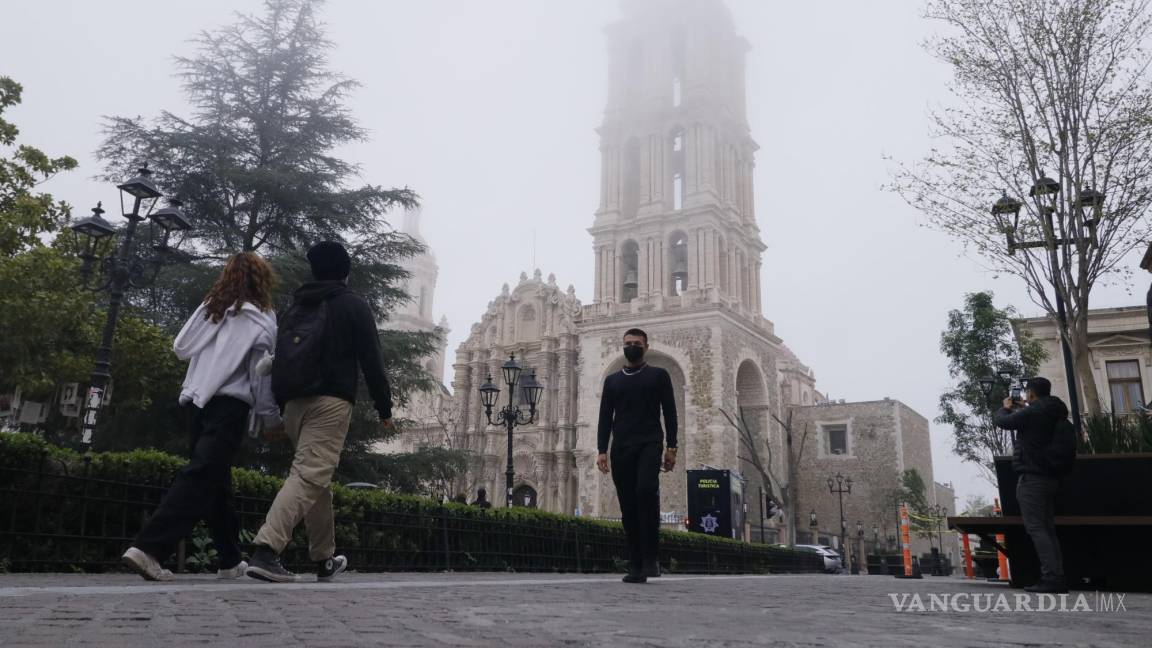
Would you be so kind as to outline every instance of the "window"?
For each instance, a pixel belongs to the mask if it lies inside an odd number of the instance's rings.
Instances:
[[[672,107],[678,107],[681,105],[682,97],[682,91],[680,77],[675,77],[672,81]]]
[[[680,172],[673,175],[673,210],[678,211],[683,209],[684,188],[683,184],[683,176]]]
[[[1126,414],[1133,411],[1144,403],[1139,362],[1135,360],[1107,362],[1107,373],[1114,414]]]
[[[830,425],[824,426],[825,436],[824,448],[825,454],[832,455],[844,455],[848,454],[847,429],[847,425]]]
[[[683,150],[683,131],[677,131],[673,137],[673,152],[679,152]]]

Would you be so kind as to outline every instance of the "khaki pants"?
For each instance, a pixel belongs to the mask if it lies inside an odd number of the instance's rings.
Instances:
[[[290,401],[285,408],[284,417],[285,431],[296,448],[289,476],[278,493],[254,542],[265,545],[280,554],[290,541],[295,526],[303,519],[308,534],[310,559],[316,562],[330,558],[335,554],[334,516],[330,486],[332,476],[340,458],[349,424],[352,405],[343,399],[329,396],[315,396]]]

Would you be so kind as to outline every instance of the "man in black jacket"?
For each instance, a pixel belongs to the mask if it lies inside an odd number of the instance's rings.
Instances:
[[[627,362],[621,371],[607,376],[603,387],[598,429],[598,468],[603,473],[609,473],[608,447],[611,438],[611,472],[617,492],[629,550],[629,571],[623,580],[627,583],[645,583],[648,577],[659,576],[658,549],[660,515],[659,508],[659,470],[670,471],[675,466],[677,450],[677,419],[673,388],[669,374],[663,369],[646,364],[643,359],[648,347],[647,334],[639,329],[631,329],[624,335],[624,352]],[[661,430],[660,417],[662,410],[665,427]]]
[[[276,582],[293,582],[298,578],[282,566],[279,555],[291,539],[294,527],[303,519],[308,533],[310,558],[317,563],[318,581],[328,581],[348,567],[346,557],[335,554],[335,537],[330,483],[342,451],[357,390],[358,374],[362,371],[383,427],[392,427],[391,394],[382,363],[376,320],[366,300],[345,285],[352,265],[347,252],[339,243],[321,242],[312,247],[307,255],[315,281],[301,286],[295,293],[295,305],[317,309],[323,302],[322,355],[314,365],[303,369],[316,380],[291,382],[309,386],[295,389],[293,393],[278,393],[275,378],[272,385],[277,400],[283,404],[285,431],[296,448],[291,472],[276,497],[254,542],[258,546],[248,564],[249,577]],[[274,364],[274,378],[279,374]]]
[[[1061,550],[1054,523],[1056,498],[1059,480],[1048,459],[1057,424],[1068,417],[1068,409],[1060,399],[1051,395],[1051,382],[1044,378],[1037,377],[1027,380],[1027,404],[1007,398],[993,419],[999,428],[1015,431],[1013,449],[1013,468],[1019,476],[1016,491],[1025,528],[1032,540],[1041,564],[1041,582],[1025,588],[1027,592],[1044,593],[1063,593],[1068,591],[1065,583]]]

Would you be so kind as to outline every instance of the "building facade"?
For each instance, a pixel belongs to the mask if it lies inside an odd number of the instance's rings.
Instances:
[[[593,292],[587,304],[539,270],[496,295],[456,352],[452,378],[453,444],[473,450],[474,463],[462,483],[472,497],[476,488],[485,487],[495,505],[503,505],[507,439],[504,427],[487,425],[477,390],[491,376],[502,389],[499,367],[511,354],[546,387],[535,424],[516,428],[513,439],[514,505],[529,504],[555,512],[612,518],[620,515],[612,480],[595,469],[598,412],[603,380],[623,366],[623,331],[637,326],[649,334],[648,363],[666,369],[672,378],[680,424],[680,449],[676,470],[661,475],[661,509],[668,524],[677,526],[687,513],[686,470],[707,467],[732,470],[743,479],[749,520],[759,527],[759,488],[776,492],[788,474],[783,421],[792,407],[797,423],[812,427],[811,451],[797,468],[804,524],[810,507],[829,523],[836,521],[823,480],[839,470],[859,481],[860,497],[844,501],[852,519],[882,515],[876,496],[907,466],[917,468],[927,484],[933,484],[926,420],[897,401],[822,406],[814,372],[783,344],[761,309],[761,270],[764,245],[756,219],[753,177],[756,150],[745,113],[745,57],[750,45],[736,33],[733,18],[721,0],[626,0],[621,20],[607,28],[610,76],[607,104],[600,127],[601,177],[599,203],[589,230],[594,251]],[[834,424],[845,425],[848,455],[838,457],[822,438]],[[768,485],[748,461],[750,452],[758,452],[774,483]],[[767,519],[765,537],[781,540],[782,518]],[[733,421],[743,420],[749,443]]]
[[[1115,414],[1131,413],[1134,408],[1148,403],[1152,378],[1152,349],[1150,345],[1148,311],[1141,306],[1089,310],[1088,315],[1088,344],[1093,377],[1104,408]],[[1038,374],[1051,380],[1053,393],[1067,402],[1068,389],[1058,328],[1049,317],[1034,317],[1013,320],[1013,329],[1018,339],[1026,331],[1043,344],[1047,352],[1047,358],[1038,369]]]

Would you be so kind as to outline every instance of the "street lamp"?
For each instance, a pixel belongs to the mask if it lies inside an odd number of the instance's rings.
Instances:
[[[846,524],[843,507],[843,495],[846,493],[851,493],[852,481],[851,477],[845,478],[838,472],[835,476],[827,478],[827,485],[831,494],[838,494],[839,498],[840,518],[840,537],[841,551],[843,552],[846,547]]]
[[[1029,190],[1029,195],[1036,203],[1039,224],[1044,234],[1043,240],[1017,242],[1016,237],[1022,203],[1004,193],[994,204],[991,211],[997,225],[1006,236],[1009,254],[1014,255],[1017,249],[1044,248],[1048,251],[1058,319],[1060,324],[1060,336],[1072,419],[1078,436],[1082,431],[1078,387],[1068,335],[1068,324],[1065,306],[1061,290],[1058,247],[1098,245],[1096,228],[1101,220],[1106,195],[1091,188],[1082,191],[1073,203],[1080,212],[1080,221],[1088,230],[1088,237],[1081,236],[1080,226],[1075,224],[1070,236],[1058,237],[1054,227],[1053,217],[1058,208],[1058,198],[1061,187],[1059,182],[1042,174]],[[1089,219],[1084,216],[1086,209],[1092,211]]]
[[[104,243],[117,232],[103,217],[102,203],[92,210],[94,215],[71,224],[70,229],[81,239],[82,282],[86,288],[96,268],[101,276],[89,290],[109,292],[109,303],[101,344],[97,351],[84,411],[81,441],[86,444],[91,443],[99,412],[104,401],[111,374],[112,343],[124,295],[129,289],[141,287],[154,280],[170,248],[168,242],[170,233],[191,230],[191,225],[181,214],[179,201],[173,200],[171,206],[152,213],[162,194],[151,180],[151,173],[145,164],[138,171],[136,176],[119,186],[122,216],[128,221],[116,253],[99,259]],[[163,239],[146,258],[139,256],[134,245],[137,225],[145,220],[152,220],[153,243],[157,230],[163,230]],[[154,269],[150,277],[145,275],[147,267]]]
[[[489,425],[504,425],[507,432],[506,497],[506,507],[511,508],[513,504],[512,496],[514,486],[513,433],[515,427],[534,423],[538,406],[544,387],[536,379],[535,370],[520,383],[520,377],[523,369],[516,361],[514,352],[501,368],[505,382],[509,389],[508,404],[493,416],[493,410],[501,390],[493,383],[491,374],[488,375],[487,380],[479,389],[486,417]],[[526,414],[513,402],[518,382],[521,388],[523,399],[528,405],[530,411]]]
[[[863,555],[863,550],[864,528],[861,522],[857,520],[856,527],[856,550],[853,562],[853,574],[860,574],[861,559]]]

